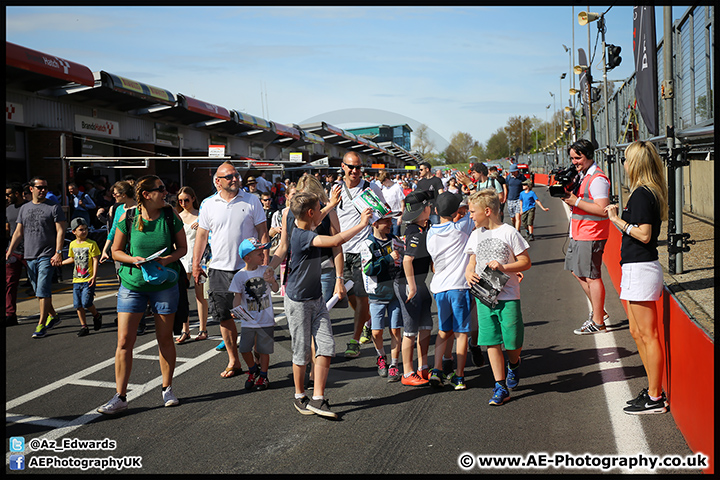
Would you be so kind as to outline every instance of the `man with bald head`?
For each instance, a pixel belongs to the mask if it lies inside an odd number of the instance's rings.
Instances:
[[[242,190],[242,179],[231,162],[224,162],[217,170],[213,178],[217,193],[203,200],[199,211],[198,226],[193,254],[192,274],[196,283],[205,275],[200,262],[210,235],[212,235],[212,260],[208,269],[208,284],[209,308],[214,320],[219,321],[221,333],[229,358],[228,367],[220,374],[224,378],[230,378],[241,374],[242,370],[237,345],[237,328],[230,311],[233,307],[233,293],[227,291],[234,276],[245,264],[238,254],[238,247],[243,240],[250,237],[259,238],[261,243],[266,244],[269,240],[265,213],[258,197]],[[265,250],[265,264],[267,264],[267,250]]]
[[[369,225],[342,246],[344,254],[344,278],[338,280],[344,284],[347,280],[353,279],[354,285],[348,292],[348,300],[354,311],[354,334],[345,352],[345,357],[354,358],[360,356],[360,345],[359,340],[364,326],[370,319],[369,304],[362,277],[361,254],[362,244],[371,232],[371,226]],[[366,188],[371,188],[384,204],[385,200],[379,186],[362,178],[362,162],[360,156],[355,152],[347,152],[342,160],[343,179],[340,183],[342,187],[341,202],[336,208],[340,224],[340,230],[344,231],[359,224],[361,213],[353,204],[353,200]]]

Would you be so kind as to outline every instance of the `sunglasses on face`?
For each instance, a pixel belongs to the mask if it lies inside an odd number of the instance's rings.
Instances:
[[[37,189],[38,190],[47,190],[48,188],[48,186],[46,185],[37,185],[33,187]]]
[[[220,176],[216,178],[225,179],[226,181],[230,181],[235,178],[239,179],[239,174],[235,173],[234,174],[230,174],[225,176]]]
[[[161,185],[155,188],[146,190],[146,191],[150,192],[154,192],[156,191],[161,192],[161,193],[166,191],[166,187],[165,185]]]
[[[343,166],[344,164],[348,169],[352,170],[355,169],[360,170],[362,169],[362,165],[353,165],[343,162]]]

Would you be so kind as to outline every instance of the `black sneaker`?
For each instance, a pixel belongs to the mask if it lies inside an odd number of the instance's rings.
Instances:
[[[101,328],[102,324],[102,314],[98,313],[97,315],[93,316],[93,328],[96,332],[97,331]]]
[[[470,345],[469,350],[470,348],[471,358],[474,366],[478,367],[482,367],[485,363],[485,358],[482,350],[480,346],[474,346]]]
[[[78,337],[83,337],[89,335],[89,327],[85,326],[80,329],[80,330],[77,334]]]
[[[643,399],[646,393],[647,395],[648,390],[647,388],[643,388],[636,397],[632,399],[627,401],[627,405],[633,405],[643,400]]]
[[[668,410],[666,403],[666,398],[664,392],[662,394],[660,399],[656,401],[652,400],[645,391],[643,398],[639,401],[631,405],[629,405],[623,409],[625,413],[633,415],[658,414],[666,413]]]
[[[293,401],[294,406],[301,414],[306,415],[312,415],[314,412],[308,409],[309,398],[306,395],[301,398],[294,398],[294,403]]]
[[[328,399],[318,400],[311,399],[308,404],[307,407],[308,410],[316,414],[329,418],[337,418],[337,414],[330,410]]]
[[[147,326],[145,321],[146,320],[142,319],[139,324],[137,331],[137,335],[140,336],[144,334],[146,330]]]

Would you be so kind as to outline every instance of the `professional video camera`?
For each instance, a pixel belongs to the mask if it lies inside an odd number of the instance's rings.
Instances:
[[[558,172],[555,176],[556,183],[549,187],[549,192],[552,197],[565,197],[575,189],[575,183],[578,173],[575,166],[571,166]]]

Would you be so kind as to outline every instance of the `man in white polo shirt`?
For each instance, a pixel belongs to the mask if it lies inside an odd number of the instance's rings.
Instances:
[[[269,239],[265,213],[258,197],[243,191],[241,187],[242,180],[234,166],[229,162],[224,162],[218,169],[214,177],[214,182],[217,193],[203,200],[199,211],[198,226],[193,254],[193,275],[195,282],[199,282],[201,277],[205,275],[200,265],[201,258],[207,244],[209,235],[212,234],[212,259],[208,269],[208,285],[210,314],[220,322],[220,329],[229,359],[228,367],[220,374],[224,378],[230,378],[243,373],[237,347],[237,328],[230,312],[233,306],[233,294],[227,290],[236,272],[245,266],[238,252],[238,247],[243,240],[250,237],[260,238],[261,243],[267,243]],[[267,250],[265,250],[265,264],[267,264]]]

